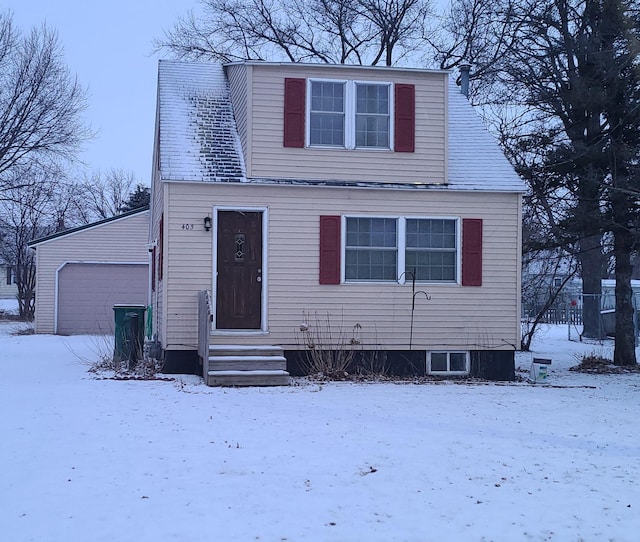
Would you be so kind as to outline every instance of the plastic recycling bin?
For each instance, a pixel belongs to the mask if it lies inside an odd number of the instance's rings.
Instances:
[[[142,357],[142,351],[144,343],[145,317],[146,306],[142,305],[126,304],[113,305],[115,325],[115,337],[114,360],[119,361],[129,360],[130,368],[132,368],[136,361]]]
[[[530,373],[530,381],[534,383],[542,382],[546,382],[548,376],[551,363],[551,359],[539,358],[533,358]]]

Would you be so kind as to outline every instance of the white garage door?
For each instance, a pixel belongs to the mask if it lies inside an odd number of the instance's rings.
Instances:
[[[110,334],[114,332],[114,318],[113,305],[118,304],[147,304],[148,272],[148,264],[112,264],[90,263],[70,263],[61,268],[58,273],[57,334]]]

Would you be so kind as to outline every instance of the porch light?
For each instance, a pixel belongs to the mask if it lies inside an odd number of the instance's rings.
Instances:
[[[211,229],[211,218],[210,216],[206,216],[205,218],[204,216],[204,227],[207,232],[209,232]]]

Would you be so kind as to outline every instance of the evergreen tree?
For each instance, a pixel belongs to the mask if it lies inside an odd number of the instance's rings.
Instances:
[[[150,189],[142,184],[138,184],[133,192],[129,193],[129,199],[118,209],[122,212],[126,212],[141,208],[150,205]]]

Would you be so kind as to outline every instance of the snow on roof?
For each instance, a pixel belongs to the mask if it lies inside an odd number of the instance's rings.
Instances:
[[[161,179],[166,180],[199,181],[231,181],[244,179],[244,169],[239,146],[237,132],[227,84],[222,65],[211,63],[184,62],[160,60],[158,78],[160,165]]]
[[[213,63],[173,61],[160,60],[159,65],[159,114],[160,172],[162,181],[214,181],[223,182],[246,181],[243,159],[233,114],[228,85],[222,65]],[[448,125],[449,143],[448,184],[422,187],[446,190],[511,191],[524,192],[526,188],[479,117],[456,86],[450,76]],[[305,179],[293,180],[278,180],[278,182],[299,182]],[[269,179],[255,179],[255,182],[269,182]]]
[[[525,192],[526,187],[505,156],[494,137],[489,133],[484,123],[455,83],[455,78],[450,76],[448,97],[449,103],[449,146],[448,177],[450,189],[471,190],[508,191]]]

